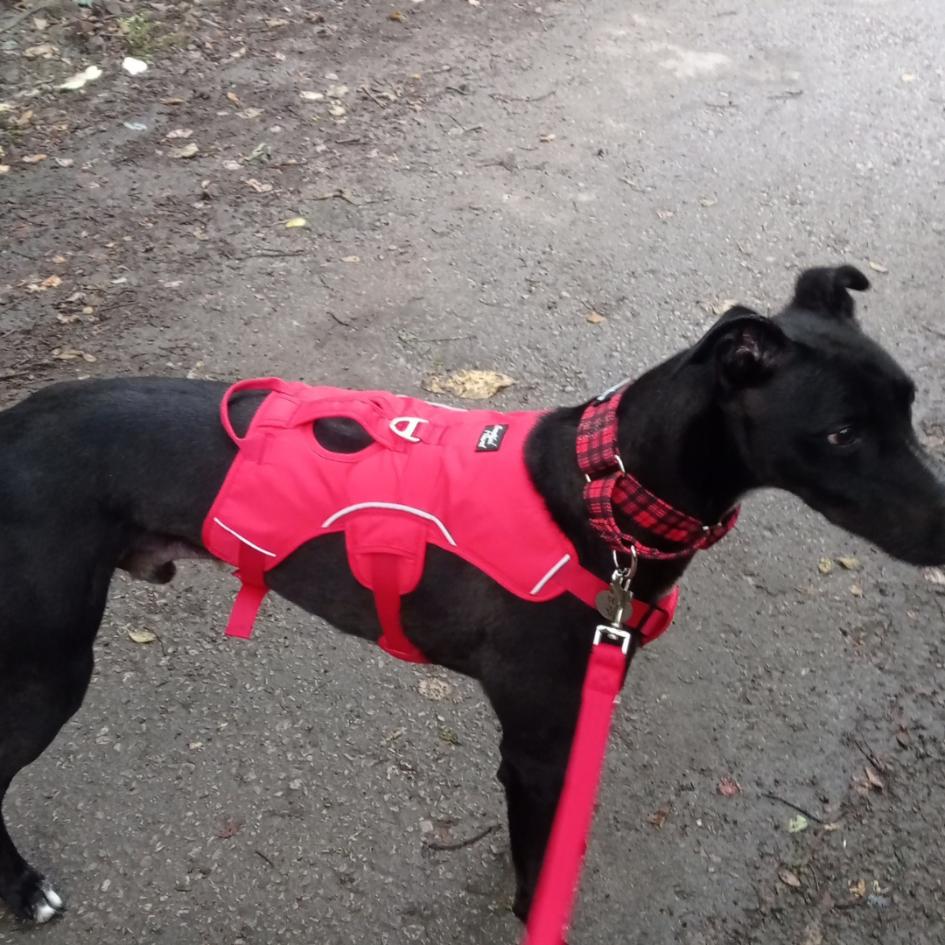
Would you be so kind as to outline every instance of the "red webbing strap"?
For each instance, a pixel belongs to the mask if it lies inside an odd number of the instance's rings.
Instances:
[[[226,629],[226,635],[246,639],[251,638],[255,620],[262,602],[268,591],[264,578],[264,566],[266,559],[263,554],[241,543],[237,568],[234,575],[242,582],[233,606]]]
[[[406,637],[400,618],[400,608],[401,596],[398,583],[398,569],[401,558],[395,554],[372,553],[370,557],[372,561],[371,578],[375,600],[375,605],[382,632],[378,644],[384,651],[401,660],[419,663],[430,662],[419,649]]]
[[[602,772],[615,705],[625,677],[627,658],[619,645],[601,641],[593,646],[584,681],[581,706],[564,783],[522,945],[563,945],[572,912]]]

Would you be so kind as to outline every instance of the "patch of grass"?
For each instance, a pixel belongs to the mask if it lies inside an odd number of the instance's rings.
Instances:
[[[138,13],[119,20],[119,28],[124,36],[129,55],[144,59],[151,55],[159,45],[158,26],[146,14]]]
[[[137,13],[119,20],[119,29],[124,37],[128,54],[141,59],[148,59],[161,49],[183,45],[189,39],[186,32],[164,32],[162,24],[153,20],[145,13]]]

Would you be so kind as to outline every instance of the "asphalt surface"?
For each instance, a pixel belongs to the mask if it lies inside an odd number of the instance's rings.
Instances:
[[[5,123],[0,191],[0,369],[5,403],[58,377],[151,373],[223,378],[266,375],[418,393],[427,375],[465,367],[502,370],[518,382],[493,400],[508,409],[574,402],[694,341],[728,298],[775,310],[802,266],[851,261],[875,282],[861,308],[863,323],[916,377],[919,434],[940,458],[945,448],[943,273],[945,154],[945,6],[926,0],[632,0],[511,4],[451,2],[387,3],[112,4],[90,15],[63,3],[0,34],[0,98],[25,125]],[[4,809],[19,846],[69,903],[64,920],[27,930],[0,913],[0,942],[45,945],[258,945],[517,942],[502,796],[496,782],[498,728],[476,686],[439,670],[401,665],[277,601],[268,603],[251,644],[221,635],[236,583],[211,565],[186,564],[166,589],[116,579],[89,698],[49,751],[15,782]],[[638,660],[620,710],[571,945],[853,945],[945,942],[945,677],[940,576],[897,564],[780,494],[749,499],[738,531],[688,572],[677,627]],[[150,72],[133,79],[118,68],[130,42],[126,17],[143,9],[152,24],[143,43]],[[64,94],[49,86],[92,63],[107,73],[84,91]],[[59,56],[24,58],[23,50],[53,37]],[[319,102],[299,93],[348,86]],[[144,628],[159,639],[138,645],[127,634]],[[845,556],[856,570],[818,563]],[[170,156],[192,140],[196,157]],[[248,159],[264,143],[270,160]]]

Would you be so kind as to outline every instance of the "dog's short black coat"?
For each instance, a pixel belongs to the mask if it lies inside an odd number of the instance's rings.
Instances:
[[[915,385],[891,357],[859,330],[848,290],[869,287],[863,273],[846,266],[808,270],[799,277],[792,303],[772,320],[738,306],[720,319],[700,341],[637,379],[623,398],[619,420],[620,450],[640,480],[666,500],[707,522],[714,522],[746,492],[762,487],[786,488],[834,522],[910,563],[935,565],[945,561],[945,489],[917,444],[910,417]],[[171,580],[175,558],[202,556],[201,525],[235,452],[217,417],[224,384],[182,380],[128,379],[60,384],[40,391],[0,415],[0,802],[16,772],[39,756],[83,700],[93,666],[93,645],[115,568],[158,582]],[[568,755],[595,615],[570,595],[539,605],[516,598],[457,557],[431,547],[422,584],[402,605],[405,632],[434,662],[479,679],[502,725],[500,778],[505,788],[517,890],[515,912],[523,917],[530,903]],[[310,542],[270,574],[273,590],[345,631],[373,640],[379,635],[372,597],[350,574],[340,535]],[[586,524],[574,449],[580,406],[552,411],[536,428],[526,448],[529,469],[554,518],[576,547],[583,564],[606,579],[612,567],[609,552]],[[62,909],[58,894],[21,858],[0,818],[0,894],[19,917],[43,921]],[[642,562],[633,589],[644,600],[664,592],[681,576],[687,562]],[[344,451],[363,446],[364,431],[345,422],[323,421],[316,434]],[[237,427],[245,429],[262,395],[240,394],[232,406]]]

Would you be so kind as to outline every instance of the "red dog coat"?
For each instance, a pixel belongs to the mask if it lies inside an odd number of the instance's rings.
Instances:
[[[463,558],[517,596],[539,603],[569,592],[591,606],[606,583],[580,565],[573,545],[558,528],[531,481],[524,460],[525,439],[543,414],[535,412],[464,411],[385,392],[316,387],[269,378],[238,382],[228,390],[221,404],[222,424],[240,449],[203,524],[203,542],[213,555],[235,566],[242,585],[226,632],[247,638],[266,590],[265,575],[307,541],[329,533],[344,532],[350,568],[359,582],[374,593],[382,634],[379,643],[389,654],[424,663],[424,656],[405,636],[400,620],[400,597],[415,589],[422,575],[426,545],[433,544]],[[320,446],[312,432],[315,420],[331,417],[351,418],[362,426],[375,442],[357,453],[337,453]],[[672,620],[678,594],[677,589],[653,606],[636,601],[626,620],[649,640],[663,632]],[[229,399],[239,390],[269,390],[244,437],[236,436],[229,418]]]

